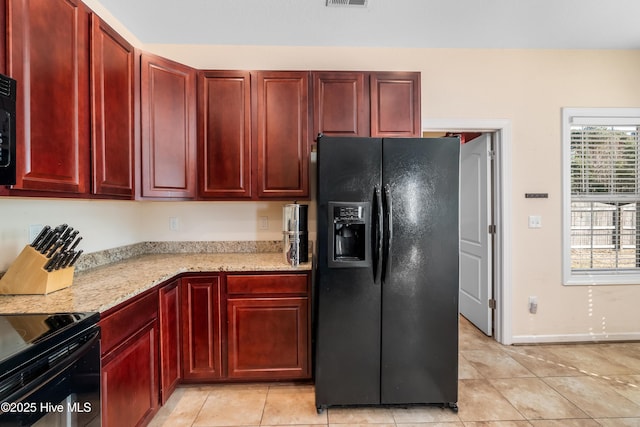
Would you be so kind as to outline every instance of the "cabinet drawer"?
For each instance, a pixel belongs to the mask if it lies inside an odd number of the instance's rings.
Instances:
[[[132,302],[122,304],[111,311],[104,317],[100,320],[101,332],[101,350],[103,356],[130,336],[138,331],[150,321],[156,318],[158,309],[157,292],[151,292]]]
[[[227,292],[229,295],[246,294],[307,294],[308,290],[308,274],[253,274],[249,275],[227,275]]]

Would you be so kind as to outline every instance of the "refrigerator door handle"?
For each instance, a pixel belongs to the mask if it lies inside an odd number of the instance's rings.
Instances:
[[[384,212],[383,227],[383,242],[382,281],[384,282],[387,275],[388,275],[391,268],[391,261],[390,257],[393,239],[392,214],[392,203],[389,184],[384,186],[384,199],[383,208]]]
[[[371,232],[372,236],[371,242],[373,259],[372,265],[374,282],[376,282],[380,274],[383,236],[383,205],[380,187],[376,185],[374,188],[374,193],[372,223],[372,228]]]

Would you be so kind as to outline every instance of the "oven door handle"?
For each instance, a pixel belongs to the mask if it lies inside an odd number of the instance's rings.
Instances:
[[[100,329],[96,329],[86,343],[61,360],[52,367],[22,387],[17,391],[3,400],[3,402],[20,402],[39,390],[55,379],[61,374],[73,366],[79,360],[88,353],[92,347],[100,338]]]

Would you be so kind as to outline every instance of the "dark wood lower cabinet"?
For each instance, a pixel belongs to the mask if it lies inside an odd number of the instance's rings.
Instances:
[[[221,324],[222,314],[220,309],[221,289],[219,276],[187,277],[182,279],[182,304],[183,376],[184,380],[214,380],[222,377],[222,337]]]
[[[223,272],[192,275],[172,279],[103,313],[100,322],[101,330],[102,426],[142,426],[148,423],[180,382],[215,382],[291,380],[311,378],[310,285],[310,272],[266,272],[232,273]]]
[[[292,298],[247,298],[229,299],[227,303],[228,323],[228,377],[234,379],[288,379],[305,378],[309,376],[308,345],[309,341],[308,330],[308,297],[294,297]]]
[[[307,379],[311,377],[310,360],[310,277],[308,273],[269,272],[265,273],[223,273],[218,276],[208,277],[198,276],[182,278],[183,367],[183,379],[191,382],[214,381]]]
[[[159,289],[159,324],[160,340],[159,344],[161,365],[160,366],[160,395],[162,404],[166,403],[169,397],[175,389],[181,378],[181,342],[180,338],[181,334],[180,297],[180,280],[177,279]]]
[[[155,320],[150,322],[138,333],[122,344],[121,349],[115,351],[108,357],[103,359],[102,372],[102,426],[134,426],[145,425],[153,416],[158,408],[157,375],[156,326]]]
[[[158,309],[156,292],[148,292],[128,302],[126,302],[103,314],[100,323],[102,335],[101,350],[102,425],[106,427],[111,426],[133,426],[146,425],[155,414],[159,406],[158,371],[158,328],[157,317]]]

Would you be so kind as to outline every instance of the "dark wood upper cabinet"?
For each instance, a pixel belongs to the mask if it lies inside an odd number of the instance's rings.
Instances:
[[[257,164],[258,198],[288,199],[309,197],[309,178],[308,174],[309,156],[309,92],[309,72],[261,71],[256,73],[257,119]]]
[[[319,133],[329,136],[353,136],[364,137],[369,136],[369,81],[368,74],[364,72],[335,72],[313,72],[313,106],[314,110],[313,131],[313,138],[316,139]]]
[[[420,72],[372,72],[370,76],[371,116],[371,137],[421,137],[421,119],[420,115],[421,105]]]
[[[7,0],[7,30],[8,62],[7,73],[18,81],[17,113],[19,117],[16,128],[17,140],[17,182],[14,188],[19,189],[85,194],[90,191],[89,108],[89,14],[82,2],[75,0]]]
[[[142,133],[141,160],[141,197],[193,199],[196,193],[196,71],[189,67],[164,58],[149,54],[143,54],[141,60],[141,129]]]
[[[249,71],[201,71],[198,75],[198,189],[199,197],[208,199],[213,198],[252,198],[252,176],[251,172],[252,158],[251,119],[251,77]]]
[[[91,94],[92,154],[93,178],[92,193],[97,194],[133,198],[134,194],[134,71],[135,56],[133,46],[113,30],[96,15],[91,14]]]
[[[223,200],[292,200],[309,198],[309,152],[318,133],[339,136],[420,137],[420,72],[290,71],[200,71],[159,56],[137,53],[133,47],[78,0],[0,0],[0,6],[6,5],[5,37],[6,73],[18,81],[17,114],[17,184],[10,189],[0,189],[0,194],[48,196]]]

